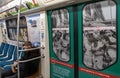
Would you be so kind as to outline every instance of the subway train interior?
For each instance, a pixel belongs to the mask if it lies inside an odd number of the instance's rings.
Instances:
[[[119,54],[120,48],[120,20],[120,0],[0,0],[0,78],[120,78],[120,52]]]

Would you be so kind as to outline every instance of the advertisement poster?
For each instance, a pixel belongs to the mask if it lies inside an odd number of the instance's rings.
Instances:
[[[27,17],[27,21],[28,31],[28,35],[29,39],[33,44],[35,46],[40,46],[40,14],[36,14],[28,16]]]
[[[51,20],[52,30],[52,48],[51,48],[52,50],[50,54],[51,66],[51,72],[50,70],[51,74],[50,73],[51,77],[52,78],[74,78],[74,60],[73,62],[74,58],[74,54],[71,52],[70,45],[71,47],[70,38],[70,27],[69,20],[70,16],[69,15],[69,11],[66,9],[59,9],[61,10],[56,10],[51,12],[51,17],[50,17],[52,21]]]
[[[82,50],[81,54],[82,56],[78,58],[81,59],[82,59],[82,63],[79,67],[80,72],[79,73],[79,78],[81,78],[81,76],[85,78],[85,77],[87,78],[87,76],[88,74],[89,78],[99,78],[97,77],[104,78],[117,78],[113,72],[114,72],[118,73],[117,69],[115,69],[114,65],[117,65],[117,50],[117,37],[116,14],[116,3],[111,0],[109,1],[105,0],[107,1],[102,1],[94,3],[92,3],[85,5],[82,11],[83,21],[83,23],[82,28],[83,26],[82,33],[83,40],[82,43]],[[86,75],[80,74],[82,73],[86,74]]]
[[[111,1],[110,5],[108,2],[109,1],[102,1],[104,2],[100,2],[85,6],[84,8],[84,12],[83,14],[84,18],[82,19],[84,19],[83,24],[83,44],[84,50],[82,51],[84,51],[83,55],[84,57],[83,61],[86,66],[93,69],[100,70],[104,69],[110,66],[115,63],[117,59],[116,56],[117,52],[115,51],[117,50],[116,45],[116,19],[115,15],[116,17],[116,12],[115,3]],[[88,58],[89,60],[89,61],[87,60]],[[92,58],[93,60],[90,59]],[[108,7],[105,7],[106,6]]]

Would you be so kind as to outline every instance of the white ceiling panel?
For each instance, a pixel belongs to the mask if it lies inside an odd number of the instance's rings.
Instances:
[[[0,7],[1,7],[14,0],[0,0]]]

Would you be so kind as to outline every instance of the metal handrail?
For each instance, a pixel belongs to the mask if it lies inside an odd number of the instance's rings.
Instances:
[[[44,49],[44,47],[38,47],[34,48],[26,49],[18,50],[19,52],[24,51],[30,51],[38,49]]]
[[[35,48],[25,49],[19,50],[19,52],[22,51],[29,51],[33,50],[40,49],[40,47]]]
[[[18,62],[21,63],[32,61],[37,59],[44,58],[46,56],[43,55],[33,58],[21,61]]]

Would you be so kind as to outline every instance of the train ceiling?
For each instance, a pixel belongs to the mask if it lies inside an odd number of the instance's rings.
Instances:
[[[23,14],[23,10],[25,14],[26,13],[27,13],[32,10],[29,9],[35,8],[33,9],[34,11],[37,6],[37,10],[40,11],[53,9],[58,8],[65,6],[76,4],[84,2],[90,1],[92,0],[21,0],[21,8],[20,9]],[[18,11],[18,7],[20,6],[19,1],[20,0],[0,0],[0,18],[2,18],[6,17],[10,15],[16,15]]]
[[[0,7],[1,7],[7,4],[12,1],[14,0],[0,0]]]

